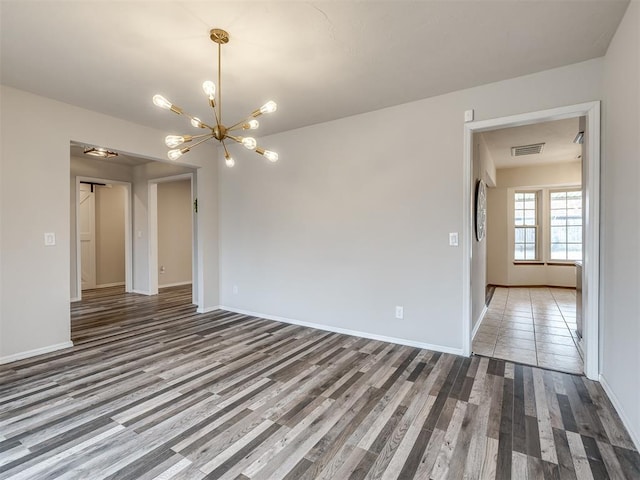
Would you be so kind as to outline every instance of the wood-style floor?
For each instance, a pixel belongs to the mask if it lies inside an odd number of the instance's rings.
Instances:
[[[6,365],[0,371],[0,479],[195,479],[208,478],[365,479],[425,478],[567,479],[640,478],[640,457],[599,384],[580,377],[483,357],[468,358],[347,336],[220,311],[197,315],[188,288],[170,288],[155,297],[122,294],[117,288],[101,291],[72,306],[74,348]]]

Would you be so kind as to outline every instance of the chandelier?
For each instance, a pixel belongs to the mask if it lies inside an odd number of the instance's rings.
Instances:
[[[213,42],[218,44],[218,86],[216,99],[216,85],[210,80],[205,81],[202,86],[204,92],[214,113],[215,121],[215,126],[211,126],[196,117],[192,116],[160,95],[155,95],[152,102],[159,107],[189,118],[192,126],[206,130],[206,133],[198,135],[168,135],[165,139],[165,144],[172,149],[168,151],[168,158],[175,161],[193,148],[213,138],[220,142],[224,150],[225,162],[228,167],[233,167],[235,162],[228,152],[225,142],[228,139],[241,144],[247,149],[252,150],[273,162],[278,161],[278,153],[260,148],[254,137],[233,135],[230,133],[239,130],[254,130],[259,127],[258,116],[276,111],[277,107],[275,102],[269,101],[242,120],[228,127],[222,123],[221,55],[221,45],[229,42],[229,34],[224,30],[215,28],[210,31],[210,37]],[[196,141],[188,146],[180,146],[195,140]]]

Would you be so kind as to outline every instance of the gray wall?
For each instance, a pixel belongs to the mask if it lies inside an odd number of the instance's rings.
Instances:
[[[448,351],[462,350],[462,265],[466,259],[462,249],[448,246],[448,232],[462,232],[463,144],[463,111],[473,108],[478,120],[601,99],[602,59],[582,63],[279,134],[260,140],[280,153],[281,161],[271,166],[268,162],[237,162],[235,169],[221,169],[220,196],[221,304],[237,309],[414,342]],[[404,141],[409,124],[420,143]],[[394,319],[395,305],[404,305],[404,320]]]
[[[602,163],[602,212],[601,249],[602,253],[601,274],[601,325],[603,352],[601,369],[603,382],[627,426],[635,437],[636,445],[640,449],[640,196],[640,157],[638,141],[640,137],[640,30],[640,2],[631,2],[606,55],[604,67],[605,77],[605,92],[603,109],[604,125],[604,149]]]

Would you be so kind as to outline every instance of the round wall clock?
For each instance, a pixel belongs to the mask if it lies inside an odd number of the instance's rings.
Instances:
[[[482,180],[478,180],[476,185],[475,196],[475,228],[477,241],[481,241],[484,239],[486,231],[486,188],[485,184]]]

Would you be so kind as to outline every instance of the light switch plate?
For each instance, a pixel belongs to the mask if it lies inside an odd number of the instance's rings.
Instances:
[[[450,233],[449,234],[449,245],[452,246],[458,246],[459,243],[458,232],[452,232]]]
[[[466,110],[464,113],[464,121],[467,122],[473,121],[474,117],[474,110],[472,109],[470,110]]]

